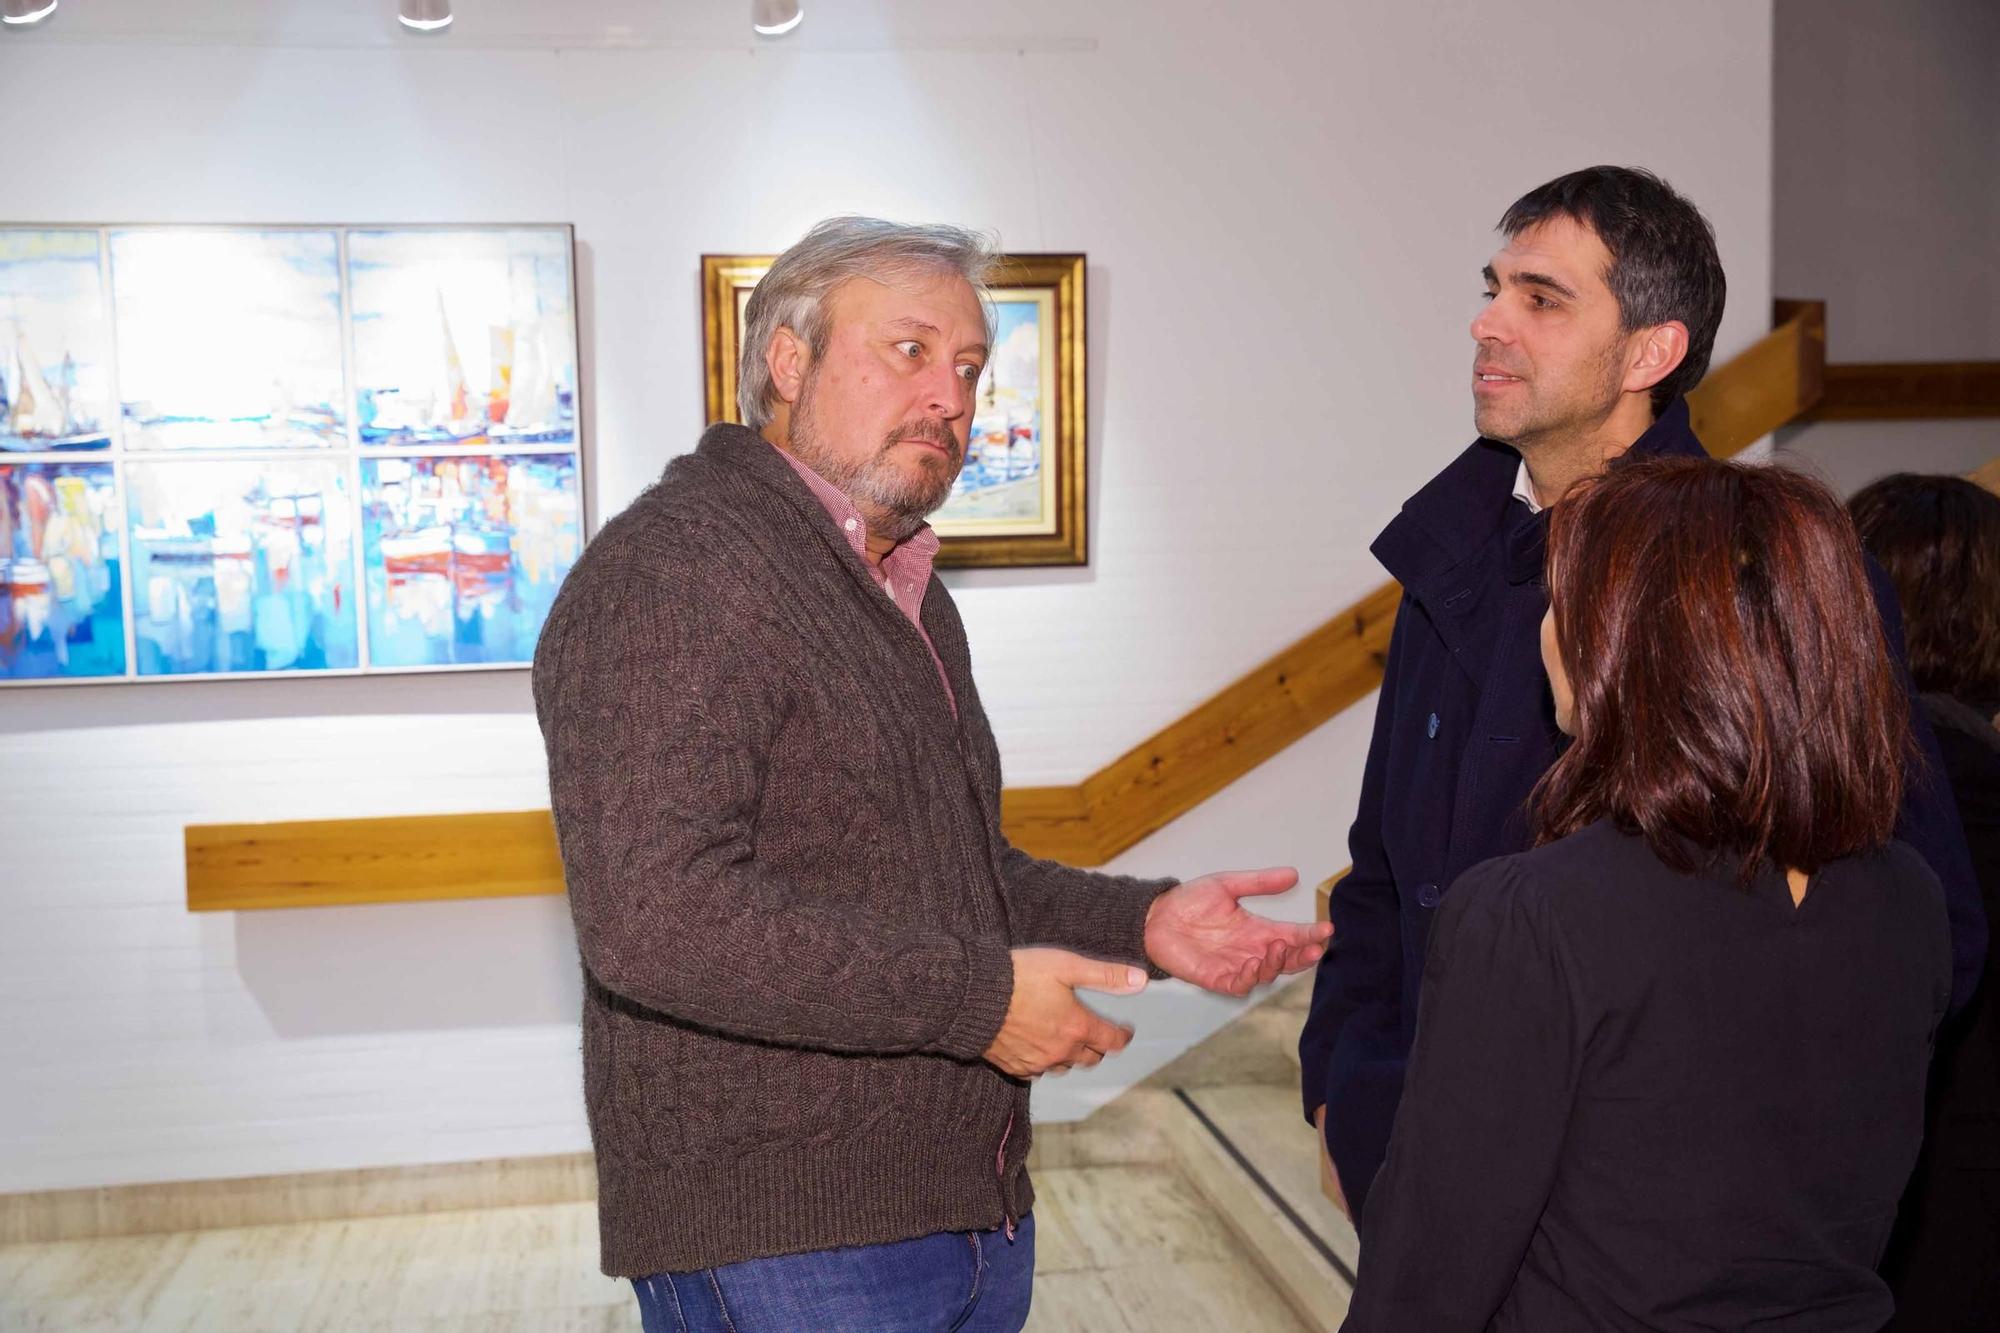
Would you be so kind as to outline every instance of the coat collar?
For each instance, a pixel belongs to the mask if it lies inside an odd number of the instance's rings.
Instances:
[[[1545,519],[1533,518],[1512,497],[1521,456],[1509,446],[1481,437],[1404,504],[1402,511],[1379,535],[1370,549],[1393,577],[1421,597],[1427,585],[1449,576],[1503,534],[1508,546],[1506,563],[1511,582],[1525,560],[1532,571],[1539,568],[1541,532],[1545,531]],[[1685,401],[1676,398],[1628,451],[1641,456],[1707,456],[1692,429]]]

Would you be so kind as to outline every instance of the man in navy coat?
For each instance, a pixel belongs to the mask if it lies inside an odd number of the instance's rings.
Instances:
[[[1526,800],[1560,748],[1539,651],[1545,506],[1622,455],[1701,455],[1682,396],[1704,376],[1724,306],[1725,281],[1709,223],[1662,179],[1635,169],[1595,167],[1560,177],[1522,197],[1499,223],[1506,243],[1485,268],[1486,304],[1470,327],[1476,346],[1471,385],[1479,438],[1407,503],[1370,549],[1405,590],[1390,646],[1350,849],[1353,868],[1332,893],[1333,946],[1320,965],[1301,1045],[1305,1113],[1319,1125],[1341,1189],[1356,1218],[1386,1151],[1413,1036],[1429,930],[1442,894],[1472,864],[1529,847]],[[1952,919],[1955,1007],[1970,996],[1984,959],[1984,915],[1949,790],[1920,774],[1911,782],[1898,835],[1921,851],[1943,882]],[[1903,655],[1900,615],[1888,581],[1871,569],[1893,653]],[[1923,763],[1940,773],[1935,742],[1919,710],[1911,717]]]

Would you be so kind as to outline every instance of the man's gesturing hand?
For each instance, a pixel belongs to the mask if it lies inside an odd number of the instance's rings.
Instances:
[[[1297,872],[1289,867],[1256,871],[1218,872],[1182,884],[1154,900],[1147,917],[1143,939],[1149,960],[1171,975],[1220,994],[1243,995],[1280,975],[1304,970],[1322,956],[1333,929],[1329,923],[1295,924],[1275,922],[1249,913],[1239,903],[1240,897],[1281,893],[1297,884]]]
[[[1072,1066],[1090,1066],[1129,1043],[1133,1031],[1100,1017],[1076,999],[1075,990],[1088,989],[1117,994],[1133,994],[1144,988],[1147,974],[1135,967],[1092,960],[1058,948],[1020,948],[1012,951],[1014,983],[1011,1000],[1001,1028],[983,1058],[1012,1077],[1030,1079],[1050,1070],[1060,1072]]]

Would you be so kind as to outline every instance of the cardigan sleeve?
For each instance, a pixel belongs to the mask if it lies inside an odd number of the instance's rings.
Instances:
[[[1012,992],[1012,959],[1005,939],[964,936],[813,898],[755,856],[755,826],[770,749],[788,708],[784,677],[761,661],[758,598],[693,561],[676,568],[673,583],[639,563],[585,557],[557,602],[537,647],[533,690],[548,755],[553,810],[580,950],[588,975],[611,992],[685,1022],[756,1042],[848,1053],[935,1053],[977,1060],[999,1030]]]
[[[1484,1330],[1511,1291],[1554,1181],[1583,1057],[1580,1000],[1553,910],[1509,858],[1474,866],[1448,892],[1431,938],[1413,1051],[1388,1155],[1362,1216],[1361,1261],[1346,1332],[1416,1329],[1434,1333]]]
[[[1101,959],[1144,967],[1157,979],[1168,975],[1152,965],[1145,953],[1144,926],[1152,901],[1179,882],[1174,879],[1145,879],[1097,873],[1034,857],[1008,844],[999,860],[1006,883],[1012,941],[1016,946],[1052,945]]]

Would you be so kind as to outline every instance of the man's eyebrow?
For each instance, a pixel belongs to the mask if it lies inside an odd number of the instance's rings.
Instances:
[[[1522,285],[1543,287],[1571,300],[1577,299],[1577,293],[1565,284],[1549,275],[1526,271],[1520,271],[1512,274],[1511,281],[1516,285]]]

